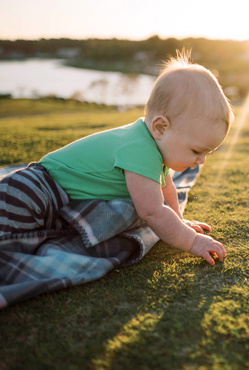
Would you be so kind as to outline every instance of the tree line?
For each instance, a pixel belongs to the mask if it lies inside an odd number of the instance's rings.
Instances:
[[[77,40],[64,38],[60,39],[21,40],[9,41],[11,40],[0,40],[1,58],[8,58],[14,53],[19,53],[26,57],[32,57],[38,54],[43,54],[52,57],[57,57],[59,49],[76,48],[79,50],[79,56],[85,58],[100,59],[128,60],[132,58],[139,52],[149,53],[150,58],[156,60],[165,59],[169,54],[174,55],[176,50],[184,48],[192,50],[193,55],[198,54],[199,61],[210,61],[208,62],[230,58],[234,59],[238,55],[246,54],[249,50],[249,41],[219,40],[214,40],[202,38],[192,38],[178,39],[174,38],[162,39],[156,35],[144,40],[139,41],[116,39],[95,39]]]
[[[65,59],[67,64],[81,68],[90,68],[135,73],[142,73],[157,74],[160,64],[170,55],[175,56],[177,50],[184,48],[192,51],[192,55],[193,61],[199,63],[212,70],[215,70],[223,86],[227,87],[232,85],[238,89],[239,95],[244,96],[247,92],[249,84],[249,41],[221,40],[215,40],[203,38],[189,38],[181,39],[171,38],[163,39],[156,35],[147,39],[138,41],[121,39],[95,39],[77,40],[64,38],[58,39],[18,40],[13,41],[9,40],[0,40],[0,59],[15,59],[37,57],[62,58]]]

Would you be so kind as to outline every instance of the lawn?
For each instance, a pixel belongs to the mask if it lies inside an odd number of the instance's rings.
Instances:
[[[49,294],[18,304],[0,312],[0,370],[19,369],[31,370],[48,369],[70,370],[85,369],[144,369],[185,369],[229,369],[234,370],[249,369],[249,222],[248,218],[249,196],[248,174],[249,128],[248,102],[241,107],[235,107],[236,119],[228,137],[220,149],[208,157],[196,184],[190,192],[185,218],[196,219],[209,223],[212,227],[211,235],[223,243],[227,251],[227,256],[223,262],[216,261],[214,266],[208,265],[205,261],[177,250],[159,241],[139,264],[113,271],[99,281]],[[61,101],[13,101],[0,101],[0,143],[1,149],[0,166],[37,160],[47,152],[89,133],[131,122],[144,113],[138,108],[120,113],[116,108]]]

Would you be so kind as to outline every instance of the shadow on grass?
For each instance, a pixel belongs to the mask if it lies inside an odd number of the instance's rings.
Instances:
[[[204,261],[158,243],[141,262],[136,265],[113,271],[99,281],[55,293],[46,294],[30,301],[18,304],[0,313],[1,330],[0,359],[1,369],[45,369],[169,369],[196,368],[200,366],[221,366],[230,361],[230,365],[235,364],[245,364],[245,341],[247,333],[243,326],[247,321],[238,324],[242,312],[236,302],[246,301],[243,292],[236,288],[231,301],[230,286],[237,288],[240,274],[239,269],[227,266],[225,262],[218,262],[212,268]],[[220,299],[222,290],[226,294]]]
[[[236,306],[235,300],[228,295],[227,299],[220,299],[220,293],[226,286],[235,286],[238,281],[239,271],[225,274],[224,263],[217,263],[215,267],[208,266],[205,262],[184,255],[170,249],[164,256],[162,263],[155,268],[158,263],[154,264],[154,272],[145,275],[141,282],[144,287],[145,298],[124,321],[121,316],[120,328],[114,336],[106,341],[100,354],[93,356],[91,363],[94,368],[100,368],[123,369],[127,368],[148,369],[167,369],[196,368],[200,366],[223,366],[229,364],[235,368],[245,365],[246,357],[245,343],[248,337],[248,331],[244,330],[245,321],[239,328],[238,321],[242,312]],[[141,268],[147,270],[146,265],[153,264],[153,260],[147,260]],[[239,302],[244,295],[236,293]]]

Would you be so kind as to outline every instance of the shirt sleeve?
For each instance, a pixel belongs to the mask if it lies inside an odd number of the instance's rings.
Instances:
[[[163,171],[162,158],[160,153],[156,147],[152,145],[145,145],[144,142],[139,142],[126,144],[117,149],[115,152],[114,166],[128,171],[136,173],[149,178],[161,184],[162,176]]]

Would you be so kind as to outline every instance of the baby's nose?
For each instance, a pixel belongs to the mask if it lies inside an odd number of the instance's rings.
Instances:
[[[198,157],[196,161],[197,164],[204,164],[206,159],[206,156],[204,155],[202,155]]]

